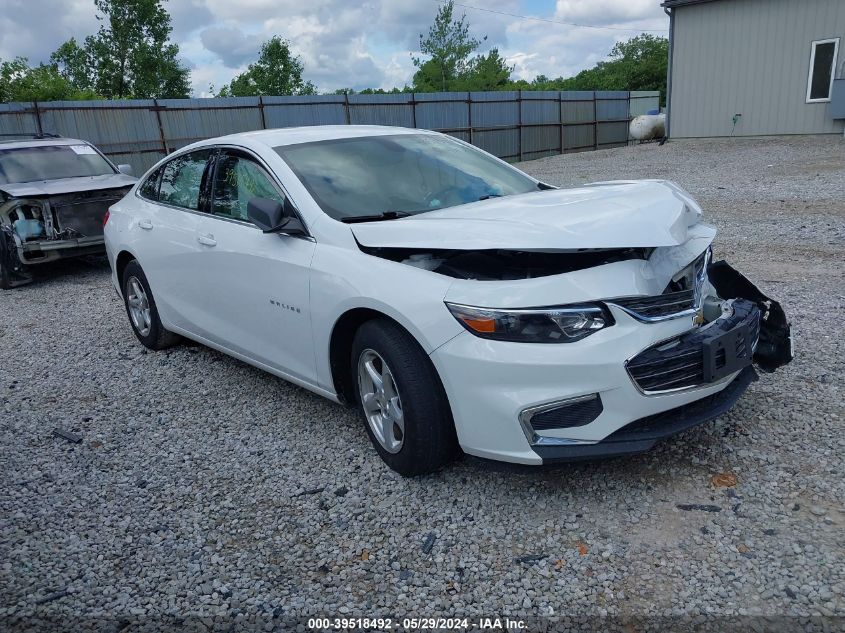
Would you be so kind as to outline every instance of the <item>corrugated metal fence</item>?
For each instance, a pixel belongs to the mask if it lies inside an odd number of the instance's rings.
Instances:
[[[508,161],[526,160],[564,152],[592,150],[627,144],[629,119],[659,106],[659,92],[613,91],[600,92],[512,91],[504,92],[412,93],[367,95],[337,95],[183,99],[48,102],[0,104],[0,134],[50,132],[91,141],[116,163],[130,163],[139,175],[167,153],[201,139],[256,129],[328,124],[375,124],[431,129],[454,135]]]

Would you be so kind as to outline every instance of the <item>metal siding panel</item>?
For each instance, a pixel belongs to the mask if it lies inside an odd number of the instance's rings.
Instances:
[[[519,114],[518,92],[514,91],[504,91],[500,92],[470,92],[471,121],[473,130],[473,143],[479,147],[501,158],[519,159],[519,149],[520,141],[518,128]],[[478,128],[494,128],[484,130]]]
[[[258,97],[232,97],[209,99],[162,99],[157,102],[162,108],[160,113],[165,136],[171,149],[177,149],[196,141],[228,134],[263,129]]]
[[[546,126],[524,127],[522,131],[521,147],[523,160],[529,160],[540,157],[560,153],[560,128],[558,124],[554,126]]]
[[[560,114],[559,101],[557,93],[552,93],[553,97],[545,97],[541,99],[537,97],[523,97],[521,104],[521,122],[524,124],[560,124]]]
[[[805,104],[805,96],[811,41],[838,36],[845,42],[845,3],[840,0],[816,0],[800,3],[789,0],[734,0],[693,5],[675,9],[675,38],[672,105],[672,133],[674,137],[721,136],[731,135],[733,114],[744,114],[736,129],[736,135],[799,134],[841,132],[845,124],[832,120],[828,104]],[[843,61],[843,43],[837,67],[841,69]]]
[[[618,122],[599,122],[597,126],[598,144],[600,148],[614,147],[615,146],[626,145],[628,140],[628,124],[625,120]]]
[[[596,95],[596,133],[597,137],[596,142],[597,147],[609,147],[627,144],[628,138],[628,111],[629,107],[627,91],[598,91]]]
[[[564,128],[564,151],[569,151],[576,150],[593,149],[595,142],[595,126],[591,123],[588,124],[568,126]]]
[[[385,125],[390,126],[413,127],[413,107],[411,103],[414,97],[409,93],[402,93],[398,94],[372,95],[349,95],[349,115],[351,124]]]
[[[629,114],[630,118],[646,114],[653,109],[658,109],[660,106],[660,95],[659,91],[630,91]]]
[[[469,107],[468,103],[469,93],[465,92],[457,92],[455,93],[415,93],[414,97],[416,101],[416,126],[419,128],[437,130],[452,130],[469,128]]]
[[[519,135],[517,129],[495,129],[489,130],[473,131],[473,144],[482,149],[500,158],[504,158],[514,160],[519,157]]]
[[[298,95],[296,96],[277,96],[263,97],[264,111],[264,119],[267,129],[302,126],[325,125],[341,125],[346,123],[346,116],[345,99],[343,95]]]
[[[38,131],[37,120],[34,112],[29,111],[33,108],[33,103],[10,103],[6,104],[0,104],[0,134],[36,133]]]
[[[518,124],[519,118],[519,105],[516,91],[505,91],[501,92],[470,92],[472,115],[472,127],[491,127],[514,126]]]
[[[577,123],[592,123],[595,118],[594,93],[591,91],[570,91],[568,92],[561,92],[561,116],[564,124]]]
[[[118,101],[70,101],[39,103],[43,129],[47,131],[56,131],[64,136],[72,137],[90,141],[106,154],[136,152],[143,153],[162,150],[160,134],[155,114],[149,110],[153,105],[153,100],[122,100]]]
[[[628,93],[625,91],[598,91],[596,94],[596,117],[598,121],[613,121],[627,118],[628,114]]]
[[[559,91],[522,91],[520,120],[522,124],[520,140],[521,160],[529,160],[559,153],[561,148],[561,138],[559,96]]]

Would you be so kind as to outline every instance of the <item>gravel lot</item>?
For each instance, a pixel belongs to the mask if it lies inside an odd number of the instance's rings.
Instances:
[[[643,177],[673,179],[693,193],[720,231],[714,249],[783,303],[793,322],[798,357],[790,366],[755,383],[733,411],[714,423],[689,431],[644,456],[544,470],[504,467],[468,458],[428,478],[404,480],[379,461],[355,413],[204,347],[188,346],[148,354],[135,339],[100,259],[49,270],[38,283],[0,295],[0,628],[34,615],[71,629],[103,619],[154,621],[163,616],[204,617],[207,625],[257,621],[270,616],[498,616],[845,615],[845,487],[843,483],[845,339],[845,141],[827,138],[683,141],[542,159],[521,165],[525,170],[554,184]],[[50,435],[58,426],[82,435],[79,445]],[[724,472],[737,476],[734,487],[715,486],[711,478]]]

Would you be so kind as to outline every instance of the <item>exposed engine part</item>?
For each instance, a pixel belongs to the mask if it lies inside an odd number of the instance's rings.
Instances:
[[[438,258],[429,253],[416,253],[411,255],[406,259],[401,262],[402,263],[420,268],[431,271],[436,270],[445,260],[442,258]]]
[[[14,221],[13,226],[14,230],[22,241],[43,237],[45,234],[44,224],[40,220],[34,219],[19,219]]]
[[[664,291],[664,294],[682,291],[695,290],[705,279],[704,271],[709,262],[711,256],[708,250],[687,266],[674,275]]]
[[[754,302],[761,311],[759,340],[754,354],[754,360],[763,372],[771,372],[793,360],[793,350],[790,325],[780,304],[763,294],[754,284],[724,261],[719,261],[712,264],[708,270],[710,282],[722,298],[742,298]]]
[[[129,191],[128,186],[115,189],[86,191],[31,198],[8,198],[0,203],[0,286],[9,287],[22,285],[33,280],[28,272],[29,266],[102,251],[103,217],[110,206],[121,199]]]
[[[101,235],[103,231],[103,218],[108,208],[122,197],[109,192],[106,196],[102,194],[95,196],[88,194],[51,200],[51,205],[57,221],[57,235],[63,235],[72,237]]]
[[[619,249],[602,249],[555,253],[502,250],[483,250],[473,251],[451,250],[436,250],[422,251],[398,248],[370,248],[359,245],[362,251],[375,256],[395,261],[459,279],[483,281],[527,279],[555,275],[589,268],[609,263],[634,259],[647,259],[653,249],[641,248]]]

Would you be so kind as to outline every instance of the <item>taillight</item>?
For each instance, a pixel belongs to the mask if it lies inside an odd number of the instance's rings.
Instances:
[[[109,210],[106,210],[106,212],[104,216],[103,217],[103,226],[104,228],[108,221],[109,220],[110,214]]]

